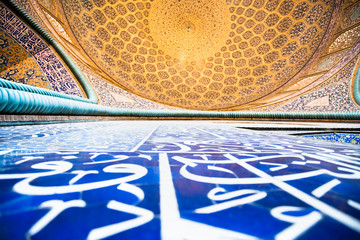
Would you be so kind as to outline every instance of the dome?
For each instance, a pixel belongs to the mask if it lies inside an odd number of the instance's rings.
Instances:
[[[206,110],[226,110],[242,106],[269,95],[291,81],[303,69],[326,40],[329,35],[331,20],[335,7],[335,1],[319,1],[265,0],[253,1],[249,0],[239,1],[200,0],[112,1],[97,0],[93,1],[73,1],[63,1],[64,12],[76,39],[90,59],[114,82],[126,90],[153,101],[184,108]]]

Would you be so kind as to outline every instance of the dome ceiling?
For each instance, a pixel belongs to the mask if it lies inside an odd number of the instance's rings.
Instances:
[[[243,105],[265,96],[278,89],[293,78],[307,63],[324,39],[334,8],[334,1],[328,0],[316,1],[266,0],[157,0],[153,1],[83,0],[62,1],[64,12],[76,39],[86,53],[112,80],[131,92],[154,101],[185,108],[207,110],[228,109]]]

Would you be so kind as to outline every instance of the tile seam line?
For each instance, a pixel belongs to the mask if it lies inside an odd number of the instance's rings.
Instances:
[[[138,143],[135,147],[130,150],[130,152],[134,152],[138,150],[144,142],[146,142],[155,131],[159,128],[161,124],[158,124],[143,140]]]
[[[209,131],[204,130],[197,127],[194,127],[194,128],[206,133],[210,134],[219,138],[223,139],[227,139],[227,138],[217,134],[209,132]]]

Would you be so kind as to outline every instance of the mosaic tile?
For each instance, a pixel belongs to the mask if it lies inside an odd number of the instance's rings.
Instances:
[[[0,42],[4,43],[1,45],[1,58],[3,62],[0,66],[0,77],[12,81],[30,85],[44,88],[51,89],[50,85],[48,82],[36,60],[19,45],[11,38],[4,32],[0,32]]]
[[[341,5],[331,1],[304,1],[297,3],[290,1],[276,1],[272,3],[259,2],[243,3],[230,1],[227,7],[231,15],[232,30],[225,41],[226,45],[200,65],[189,61],[182,64],[166,54],[158,43],[162,41],[154,39],[154,35],[149,36],[151,15],[154,3],[146,2],[132,5],[115,1],[107,2],[98,5],[91,1],[84,2],[79,0],[57,4],[53,1],[33,1],[33,10],[22,1],[17,1],[33,15],[34,8],[45,21],[51,20],[56,30],[71,32],[69,28],[62,29],[50,16],[56,16],[59,20],[66,22],[59,9],[64,7],[67,16],[74,19],[71,29],[81,45],[88,49],[88,53],[101,62],[102,70],[106,72],[115,72],[113,78],[121,78],[119,85],[135,93],[160,102],[190,108],[194,107],[223,109],[230,104],[235,103],[233,110],[240,109],[238,105],[251,100],[253,96],[261,94],[282,85],[279,81],[285,81],[287,77],[303,68],[300,75],[314,67],[316,71],[329,71],[326,78],[336,73],[341,66],[332,64],[346,58],[352,58],[352,51],[359,51],[350,48],[355,44],[358,36],[356,1],[347,1]],[[153,109],[178,109],[178,108],[155,103],[136,96],[111,85],[95,76],[91,80],[98,93],[102,104],[115,107]],[[284,107],[283,103],[277,103],[267,107],[255,109],[255,111],[282,111]],[[323,61],[316,61],[329,50],[336,53]],[[336,56],[343,47],[351,50],[343,56]],[[347,24],[347,31],[335,29],[335,26]],[[50,14],[45,17],[40,7],[45,7]],[[121,95],[121,101],[116,100],[113,93]],[[302,111],[318,111],[306,106]],[[304,106],[313,101],[318,101],[312,96]],[[259,104],[249,105],[249,109],[258,108]],[[305,65],[305,56],[313,56]],[[350,100],[347,109],[355,109]],[[234,27],[240,24],[244,29]],[[339,18],[343,8],[345,13]],[[302,101],[309,95],[303,95]],[[302,75],[299,79],[303,79],[307,76]],[[112,88],[111,93],[105,88]],[[277,101],[276,97],[269,100]],[[101,28],[95,28],[97,23]],[[332,36],[339,36],[335,40]],[[74,56],[80,55],[74,52]],[[344,101],[337,105],[343,105]],[[294,88],[300,87],[295,84]],[[300,81],[301,85],[306,84]],[[59,86],[54,87],[59,90]]]
[[[25,12],[31,16],[31,18],[35,20],[39,25],[45,29],[46,29],[46,27],[43,22],[40,18],[38,14],[37,15],[35,8],[36,10],[36,5],[37,5],[35,1],[33,0],[27,1],[29,0],[14,0]]]
[[[351,90],[350,86],[351,82],[351,77],[355,70],[356,64],[359,56],[358,56],[350,62],[340,71],[335,75],[329,79],[325,82],[316,87],[312,92],[303,95],[276,108],[276,111],[327,111],[344,112],[359,111],[360,107],[355,104],[351,96]],[[325,106],[311,106],[311,102],[318,100],[325,97],[329,97],[329,105]]]
[[[208,2],[180,0],[160,2],[145,1],[141,3],[104,2],[98,5],[93,1],[68,1],[61,4],[70,27],[79,44],[88,56],[95,60],[98,69],[120,86],[139,96],[164,104],[182,108],[207,110],[236,108],[267,95],[282,86],[295,76],[313,58],[317,58],[321,52],[316,49],[323,49],[334,30],[335,20],[341,12],[341,6],[333,1],[301,1],[296,3],[286,0],[266,3],[262,1],[247,1],[243,4],[238,1],[212,1]],[[194,20],[191,16],[197,16],[198,20]]]
[[[115,121],[105,122],[10,127],[0,128],[1,143],[0,160],[0,238],[5,239],[65,239],[175,239],[272,239],[276,238],[293,239],[357,239],[360,235],[360,199],[359,195],[360,163],[359,146],[310,140],[292,136],[280,136],[235,128],[227,125],[207,123],[171,122]],[[47,136],[57,139],[57,143],[69,142],[68,147],[60,146],[60,150],[49,147],[50,141],[41,141]],[[132,143],[130,132],[139,136],[136,145]],[[107,137],[109,141],[102,144],[110,147],[103,149],[100,143]],[[93,142],[90,138],[97,138],[99,142]]]
[[[69,42],[72,43],[72,42],[69,36],[61,24],[54,18],[44,10],[42,10],[45,15],[51,24],[58,34]]]
[[[106,125],[95,123],[58,124],[38,126],[5,127],[1,128],[0,137],[0,148],[5,149],[12,149],[20,151],[36,151],[37,149],[53,151],[64,150],[81,150],[108,151],[112,150],[119,151],[129,151],[137,145],[145,136],[151,132],[150,125],[154,128],[158,125],[156,123],[152,123],[147,126],[143,126],[141,123],[128,126],[126,121],[124,124],[118,123],[114,123],[110,121]],[[34,143],[32,145],[28,146],[29,141]],[[116,136],[113,136],[114,131],[118,133]],[[75,147],[73,142],[79,142]],[[82,139],[87,141],[81,142]]]
[[[329,134],[320,134],[304,136],[305,137],[321,140],[328,141],[340,142],[356,144],[360,144],[360,135],[358,134],[354,134],[336,133],[331,133]]]
[[[180,109],[174,107],[168,106],[145,99],[138,96],[120,88],[110,83],[109,83],[99,76],[90,71],[80,63],[78,61],[76,65],[80,66],[83,72],[94,88],[99,98],[102,105],[121,108],[126,108],[149,109]]]
[[[83,96],[82,91],[77,82],[52,49],[32,30],[1,3],[0,4],[0,26],[2,38],[7,38],[8,43],[12,43],[0,58],[0,62],[2,58],[1,71],[1,77],[13,81],[33,85],[39,87],[49,88],[52,90],[78,96]],[[11,56],[6,57],[6,52]],[[17,56],[22,53],[22,56]]]
[[[308,74],[311,74],[319,72],[328,70],[336,64],[336,62],[340,60],[347,52],[348,51],[340,51],[342,52],[337,52],[337,53],[326,56],[319,59],[317,64],[313,64],[315,65],[309,70]]]
[[[345,29],[354,24],[358,23],[360,20],[360,3],[358,2],[355,3],[348,7],[344,10],[344,18],[341,25],[343,29]]]
[[[357,26],[343,33],[334,40],[329,47],[329,53],[341,50],[348,47],[352,46],[356,41],[359,37],[360,30],[360,26]]]

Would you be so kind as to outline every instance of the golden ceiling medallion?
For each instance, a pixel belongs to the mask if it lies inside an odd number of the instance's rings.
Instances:
[[[177,59],[181,61],[196,62],[200,62],[214,55],[224,45],[229,35],[231,22],[230,18],[229,7],[224,1],[214,0],[208,1],[180,0],[162,0],[154,2],[150,11],[149,21],[150,33],[154,40],[166,54],[170,55],[173,59]]]

